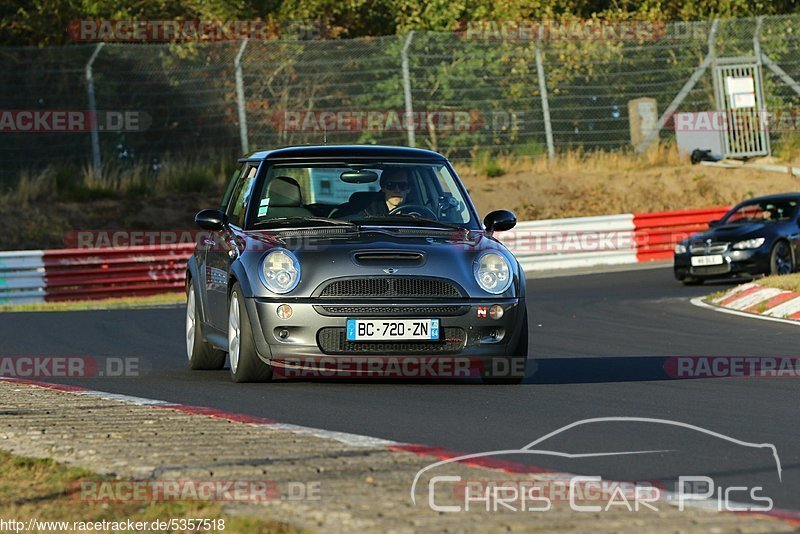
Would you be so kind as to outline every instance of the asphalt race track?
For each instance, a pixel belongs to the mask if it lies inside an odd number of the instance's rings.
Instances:
[[[622,480],[673,481],[677,476],[710,475],[718,487],[745,486],[749,491],[732,494],[733,501],[753,501],[749,488],[774,499],[776,507],[800,511],[800,382],[799,377],[670,379],[663,372],[667,356],[797,356],[799,328],[791,325],[733,316],[691,306],[689,299],[731,286],[726,284],[686,288],[674,282],[670,268],[528,280],[531,352],[526,383],[521,386],[484,386],[477,383],[292,381],[263,384],[232,384],[228,371],[190,372],[185,361],[183,309],[3,314],[0,318],[1,356],[87,355],[97,357],[139,357],[145,372],[138,378],[51,379],[99,390],[217,408],[298,424],[468,452],[517,449],[561,427],[591,417],[633,417],[675,420],[751,443],[776,445],[783,471],[779,482],[774,457],[768,450],[749,447],[694,430],[655,422],[602,422],[579,425],[536,446],[566,453],[661,451],[647,454],[574,458],[520,453],[503,459],[559,470]]]

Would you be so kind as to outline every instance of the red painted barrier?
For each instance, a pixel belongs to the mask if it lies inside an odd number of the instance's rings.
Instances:
[[[186,262],[194,249],[194,242],[171,245],[0,252],[0,302],[30,302],[95,299],[128,296],[138,296],[184,291]],[[629,253],[625,263],[671,259],[675,244],[691,234],[707,229],[709,221],[719,218],[727,212],[727,206],[706,209],[610,216],[606,218],[625,219],[625,232],[632,232],[635,245],[635,256],[629,240],[623,252]],[[570,223],[580,222],[584,227],[599,224],[596,217],[582,219],[569,219]],[[554,228],[566,224],[565,220],[553,221]],[[575,251],[595,254],[591,251]]]
[[[162,293],[184,291],[186,261],[194,249],[194,244],[108,248],[51,250],[43,251],[45,301],[83,300],[130,296],[144,296]]]
[[[714,208],[640,214],[634,214],[634,238],[637,248],[637,261],[663,260],[672,258],[675,245],[682,240],[691,235],[708,229],[708,222],[721,218],[731,207],[714,207]]]

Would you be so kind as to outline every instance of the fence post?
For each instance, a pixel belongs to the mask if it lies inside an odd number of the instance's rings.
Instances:
[[[548,97],[542,56],[541,45],[543,30],[543,26],[540,25],[535,51],[535,58],[537,70],[538,81],[540,93],[548,154],[551,159],[555,157],[555,153]]]
[[[234,61],[235,71],[236,94],[238,113],[240,139],[242,154],[249,153],[249,143],[247,127],[246,110],[246,106],[243,83],[243,75],[241,59],[249,41],[245,39],[242,43],[236,56]]]
[[[95,174],[100,171],[101,163],[101,159],[99,143],[96,103],[92,67],[94,62],[105,43],[100,41],[90,57],[85,67],[85,78],[87,82],[87,92],[88,106],[92,122],[90,131],[92,150],[92,162]]]
[[[707,45],[708,51],[702,63],[697,67],[692,75],[679,92],[661,116],[652,131],[642,142],[636,150],[637,153],[644,153],[650,145],[658,139],[661,131],[678,107],[697,83],[701,77],[716,58],[715,41],[720,19],[714,19],[709,34]]]
[[[415,136],[413,116],[413,109],[410,76],[408,50],[413,39],[414,31],[412,30],[407,34],[403,48],[401,53],[403,82],[405,105],[406,125],[407,132],[408,146],[414,148],[415,146]]]

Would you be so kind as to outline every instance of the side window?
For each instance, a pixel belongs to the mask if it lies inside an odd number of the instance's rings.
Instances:
[[[239,176],[241,175],[242,171],[248,164],[244,164],[237,168],[234,172],[232,176],[227,185],[224,195],[220,204],[220,210],[224,212],[226,211],[232,195],[233,191],[237,184]]]
[[[251,163],[244,167],[240,178],[231,196],[232,200],[227,210],[228,219],[232,225],[242,228],[244,225],[247,208],[257,172],[257,164]]]

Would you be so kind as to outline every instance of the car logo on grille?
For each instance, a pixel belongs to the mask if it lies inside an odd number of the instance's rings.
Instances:
[[[394,274],[398,272],[398,269],[392,268],[386,268],[388,269],[383,269],[383,273],[384,272],[388,274]]]

